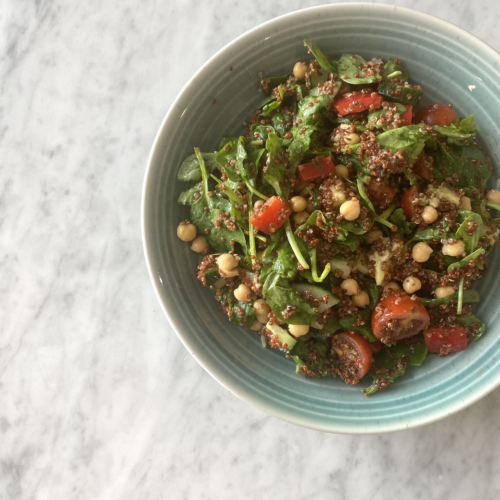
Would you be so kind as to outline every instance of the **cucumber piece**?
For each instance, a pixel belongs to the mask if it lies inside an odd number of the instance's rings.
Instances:
[[[295,283],[291,285],[293,290],[297,293],[310,292],[314,299],[319,299],[327,294],[328,298],[327,304],[321,303],[318,308],[320,313],[322,313],[333,306],[340,302],[340,298],[335,295],[329,290],[327,288],[317,284],[303,283]]]
[[[343,278],[347,278],[350,274],[351,273],[351,269],[348,263],[340,259],[331,259],[330,264],[332,271],[336,270],[340,270],[342,272],[342,276]]]
[[[297,342],[297,340],[292,337],[287,331],[275,324],[267,323],[266,328],[273,334],[278,336],[278,340],[281,345],[280,349],[286,352],[288,352],[294,347]],[[286,347],[284,348],[284,344]]]

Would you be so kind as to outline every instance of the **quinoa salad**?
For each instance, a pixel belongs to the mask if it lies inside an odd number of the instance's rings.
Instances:
[[[403,62],[397,59],[365,61],[360,55],[344,54],[337,60],[325,55],[313,42],[304,39],[306,62],[290,63],[291,75],[275,76],[258,75],[258,88],[263,102],[248,120],[245,136],[223,137],[212,153],[195,150],[179,167],[178,180],[191,184],[179,197],[179,203],[190,207],[189,217],[179,223],[177,236],[199,254],[197,279],[214,292],[215,303],[231,322],[260,336],[263,346],[281,350],[299,375],[318,378],[332,375],[353,386],[363,379],[366,397],[387,388],[412,365],[422,365],[428,355],[446,356],[463,350],[483,335],[487,327],[471,310],[481,297],[471,286],[488,271],[487,257],[498,240],[500,221],[494,214],[500,207],[500,191],[486,188],[493,168],[489,157],[476,142],[478,131],[473,115],[460,117],[447,102],[420,106],[425,89],[413,84]]]

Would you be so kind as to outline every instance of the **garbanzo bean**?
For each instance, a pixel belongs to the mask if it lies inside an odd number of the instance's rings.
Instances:
[[[339,210],[341,215],[343,215],[345,219],[350,221],[358,218],[360,214],[360,204],[358,200],[350,200],[345,202],[341,205]]]
[[[437,211],[434,207],[428,206],[423,209],[422,214],[422,218],[426,223],[430,223],[435,222],[438,217],[438,213]]]
[[[291,325],[291,323],[288,327],[289,332],[296,337],[299,337],[305,335],[309,332],[309,325]]]
[[[411,276],[405,279],[403,283],[403,287],[406,292],[410,294],[412,294],[421,289],[421,282],[417,277]]]
[[[446,297],[455,293],[455,289],[454,288],[450,286],[445,286],[447,287],[437,287],[435,290],[435,294],[436,298],[442,298]]]
[[[251,300],[251,290],[248,286],[244,284],[240,284],[234,291],[234,295],[236,299],[242,302],[247,302]]]
[[[178,226],[177,231],[177,236],[183,241],[188,242],[194,240],[196,236],[196,227],[192,224],[182,224],[182,223]]]
[[[208,251],[209,247],[209,244],[205,236],[200,235],[195,238],[192,242],[191,248],[194,252],[199,253],[203,253],[204,251]]]
[[[352,300],[355,306],[360,307],[365,307],[370,303],[370,299],[368,293],[364,291],[360,291],[352,297]]]
[[[293,73],[295,77],[295,78],[299,79],[299,80],[304,78],[307,71],[307,64],[306,64],[302,62],[298,62],[294,65],[293,69]]]
[[[465,250],[465,246],[463,241],[461,240],[457,240],[456,242],[452,243],[446,243],[442,245],[442,251],[443,255],[454,256],[452,257],[457,257],[463,254]]]
[[[301,196],[293,196],[290,201],[292,209],[295,212],[301,212],[305,210],[307,206],[307,202],[306,199]]]
[[[217,259],[217,264],[221,273],[226,277],[231,277],[238,276],[239,272],[238,267],[238,262],[234,256],[230,254],[221,254]]]
[[[357,294],[359,291],[359,286],[356,280],[350,278],[343,281],[340,286],[343,291],[348,295],[352,296]]]
[[[423,242],[419,242],[412,248],[412,256],[415,261],[421,263],[426,262],[429,258],[433,251],[430,246]]]

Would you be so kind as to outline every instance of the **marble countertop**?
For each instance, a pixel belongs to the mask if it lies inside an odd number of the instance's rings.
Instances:
[[[178,92],[203,62],[236,36],[275,16],[324,2],[291,0],[275,2],[260,0],[244,4],[228,0],[165,2],[126,0],[42,0],[35,2],[4,1],[2,5],[0,48],[0,143],[2,154],[0,181],[1,272],[0,293],[0,500],[15,499],[85,500],[172,499],[387,499],[496,499],[500,497],[500,449],[498,445],[500,390],[451,418],[426,427],[390,435],[368,436],[328,435],[284,423],[266,415],[232,396],[197,365],[176,337],[160,309],[148,277],[142,249],[140,226],[141,187],[148,153],[161,120]],[[500,4],[491,0],[467,1],[404,0],[385,3],[411,6],[461,25],[500,51]]]

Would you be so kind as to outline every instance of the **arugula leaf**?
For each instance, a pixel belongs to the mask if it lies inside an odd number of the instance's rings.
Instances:
[[[271,272],[267,278],[262,290],[263,296],[274,314],[281,320],[291,324],[310,324],[320,316],[320,313],[315,312],[312,304],[293,291],[288,280],[275,272]],[[285,319],[282,313],[286,310],[287,306],[291,306],[296,308],[294,314]]]
[[[344,54],[341,57],[338,64],[338,71],[339,75],[345,82],[356,85],[363,84],[367,84],[381,81],[382,77],[378,75],[367,77],[364,76],[363,72],[359,67],[366,62],[361,56],[357,55]]]
[[[448,303],[452,300],[458,300],[458,291],[453,294],[442,298],[436,299],[432,299],[419,297],[419,300],[427,307],[435,307],[440,305],[444,303]],[[463,291],[463,303],[477,303],[481,300],[479,294],[476,290],[471,289]]]
[[[180,165],[177,176],[177,180],[189,182],[190,181],[198,181],[202,179],[202,175],[199,162],[195,154],[192,154],[185,159]],[[213,153],[200,153],[205,163],[206,172],[210,173],[217,168],[217,162],[215,158],[217,156]]]
[[[357,185],[359,193],[361,197],[372,212],[372,213],[376,214],[376,212],[372,203],[367,194],[363,183],[359,177],[357,179]]]
[[[409,163],[414,163],[424,148],[425,144],[425,136],[420,132],[421,126],[419,125],[410,125],[395,129],[389,130],[377,136],[377,142],[383,147],[396,152],[400,150],[407,154]]]
[[[462,267],[467,266],[471,260],[475,260],[481,255],[485,252],[484,248],[479,248],[473,252],[469,255],[458,262],[450,264],[447,269],[447,272],[449,272],[453,269],[458,269]],[[483,269],[482,263],[478,262],[475,264],[481,269]]]
[[[443,182],[446,178],[451,177],[455,174],[458,174],[458,180],[454,181],[453,186],[463,188],[484,187],[491,174],[490,168],[491,164],[487,159],[483,152],[475,145],[457,146],[448,146],[448,148],[445,155],[441,149],[430,153],[433,158],[433,172],[435,179],[439,182]]]
[[[281,184],[284,180],[285,170],[285,166],[282,162],[278,163],[279,159],[279,153],[283,151],[284,149],[282,145],[283,140],[273,133],[270,133],[266,142],[266,148],[269,154],[267,161],[265,179],[275,190],[280,197],[282,194],[282,189]]]
[[[485,234],[485,230],[482,218],[479,214],[473,213],[462,222],[456,233],[456,237],[463,240],[465,245],[466,252],[469,254],[473,253],[476,249],[478,245],[480,238]],[[468,234],[467,230],[469,223],[474,223],[478,225],[475,231],[472,236]]]
[[[412,240],[416,242],[425,241],[429,241],[434,239],[439,240],[448,236],[449,236],[449,233],[443,233],[442,228],[438,227],[431,226],[423,230],[422,229],[418,229],[412,239]]]
[[[323,69],[329,73],[336,75],[338,74],[338,63],[335,61],[329,61],[320,49],[310,40],[304,38],[304,43],[308,48],[311,52],[321,67]]]
[[[378,93],[384,96],[389,100],[401,103],[410,105],[416,107],[419,103],[423,95],[423,91],[392,83],[384,82],[379,85]]]
[[[400,72],[401,74],[397,76],[399,80],[409,81],[408,80],[409,78],[409,74],[405,68],[401,65],[396,64],[394,60],[389,58],[387,62],[384,66],[384,73],[386,77],[396,72]]]

